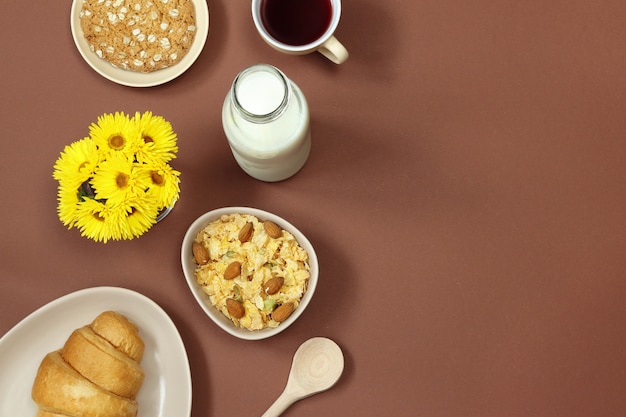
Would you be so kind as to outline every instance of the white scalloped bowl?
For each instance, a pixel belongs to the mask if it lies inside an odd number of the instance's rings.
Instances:
[[[317,256],[309,240],[294,226],[284,219],[274,214],[258,209],[246,207],[226,207],[210,211],[202,215],[193,222],[184,236],[181,251],[181,264],[188,285],[194,297],[200,306],[213,322],[226,332],[241,339],[250,340],[259,340],[273,336],[285,330],[295,322],[305,310],[314,295],[318,279],[319,271]],[[238,327],[228,318],[213,306],[208,296],[197,282],[194,272],[197,266],[193,259],[192,246],[194,240],[198,233],[210,223],[218,219],[224,214],[250,214],[261,220],[269,220],[275,223],[285,230],[292,233],[302,248],[306,250],[309,258],[310,276],[306,290],[298,306],[286,320],[276,327],[253,331]]]
[[[203,50],[207,40],[209,31],[209,9],[205,0],[191,0],[195,8],[196,26],[196,35],[188,51],[180,61],[170,67],[146,73],[127,70],[113,66],[107,61],[99,57],[93,52],[84,36],[80,23],[80,12],[82,8],[83,0],[73,0],[70,15],[70,27],[74,42],[81,56],[92,69],[105,78],[121,85],[132,87],[154,87],[172,81],[188,70],[195,62]]]

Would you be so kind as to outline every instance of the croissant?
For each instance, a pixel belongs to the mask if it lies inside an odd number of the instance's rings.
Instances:
[[[139,363],[144,354],[144,343],[139,334],[137,326],[121,314],[113,311],[106,311],[97,316],[91,324],[74,330],[61,349],[47,354],[43,359],[40,365],[32,387],[32,398],[39,408],[36,417],[136,417],[138,408],[136,397],[144,379],[144,373]]]

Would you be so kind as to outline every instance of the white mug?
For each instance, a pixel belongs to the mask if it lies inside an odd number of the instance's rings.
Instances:
[[[252,17],[257,30],[265,42],[275,49],[288,54],[299,55],[306,54],[317,51],[336,64],[340,64],[346,61],[349,55],[347,49],[335,38],[334,33],[339,23],[341,12],[341,0],[252,0]],[[304,7],[311,7],[303,11]],[[294,7],[302,10],[295,10]]]

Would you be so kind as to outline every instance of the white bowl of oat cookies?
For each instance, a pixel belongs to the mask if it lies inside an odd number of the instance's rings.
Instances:
[[[206,0],[73,0],[70,18],[71,32],[78,51],[89,66],[102,76],[119,84],[134,87],[149,87],[159,85],[170,81],[184,73],[196,60],[204,48],[209,30],[209,12]]]
[[[319,272],[317,257],[311,243],[297,228],[281,217],[259,209],[244,207],[225,207],[205,213],[193,222],[185,234],[181,250],[182,269],[188,285],[194,297],[206,314],[221,328],[233,336],[248,340],[264,339],[282,332],[298,319],[312,299],[317,284]]]

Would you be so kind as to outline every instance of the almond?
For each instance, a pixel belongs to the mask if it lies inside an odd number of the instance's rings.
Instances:
[[[252,239],[253,231],[253,225],[251,222],[247,222],[240,230],[238,236],[239,239],[241,243],[243,243],[247,242]]]
[[[226,268],[224,272],[224,279],[229,280],[231,280],[235,278],[241,274],[241,263],[237,261],[232,261]]]
[[[242,303],[234,299],[230,298],[229,297],[226,301],[226,307],[230,315],[234,318],[240,319],[241,318],[245,315],[245,309]]]
[[[208,249],[200,242],[194,241],[192,245],[192,250],[195,262],[199,265],[203,265],[207,264],[210,258]]]
[[[273,320],[277,322],[282,322],[286,320],[290,316],[294,310],[294,303],[288,302],[281,305],[274,310],[271,315]]]
[[[282,286],[284,282],[284,278],[282,277],[274,277],[265,282],[264,286],[263,284],[263,289],[266,293],[267,294],[271,295],[275,294],[279,291]]]
[[[282,234],[282,230],[278,225],[273,222],[269,220],[266,220],[263,225],[266,232],[269,236],[275,239],[281,238]]]

